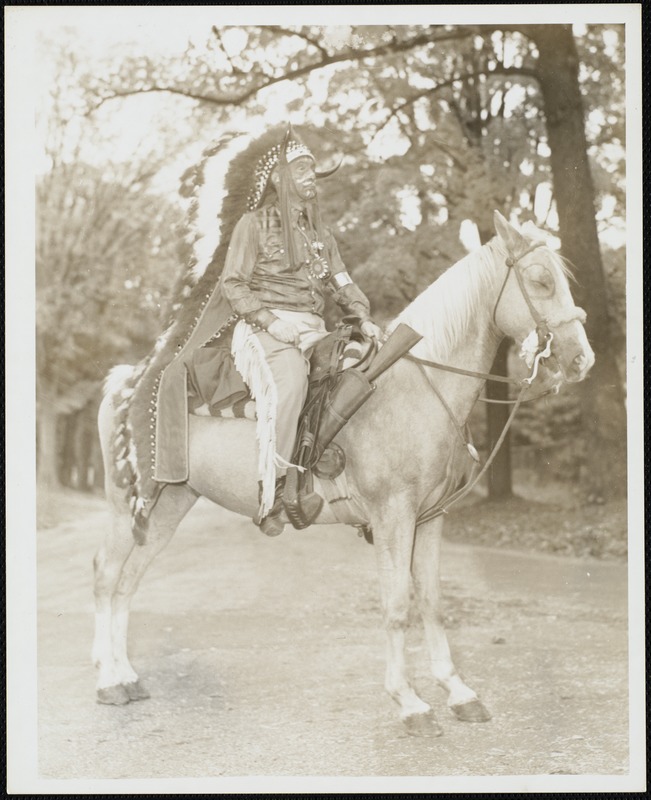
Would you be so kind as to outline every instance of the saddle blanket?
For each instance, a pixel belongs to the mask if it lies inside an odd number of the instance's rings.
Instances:
[[[191,390],[189,396],[189,410],[191,414],[198,416],[212,416],[218,418],[232,418],[256,420],[257,405],[250,395],[239,399],[229,406],[221,407],[210,406],[199,397]],[[365,356],[370,344],[353,340],[346,343],[338,368],[343,370],[353,367]],[[324,358],[324,353],[317,349],[311,360],[311,374],[320,369]]]

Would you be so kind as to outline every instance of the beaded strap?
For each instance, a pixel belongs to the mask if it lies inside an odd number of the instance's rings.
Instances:
[[[279,143],[272,148],[258,160],[254,172],[254,187],[247,199],[247,210],[252,211],[257,208],[264,194],[271,173],[279,161],[283,145]],[[314,156],[307,146],[292,139],[286,146],[286,158],[289,163],[301,157],[308,157],[314,160]]]

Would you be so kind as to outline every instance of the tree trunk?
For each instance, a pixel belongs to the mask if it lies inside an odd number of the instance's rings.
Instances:
[[[74,477],[76,465],[76,457],[74,445],[74,437],[78,414],[73,413],[64,416],[61,420],[58,430],[60,456],[58,466],[58,478],[61,485],[71,488],[76,488]]]
[[[586,487],[593,498],[620,495],[626,488],[626,418],[623,393],[612,344],[611,325],[594,209],[594,189],[588,163],[583,104],[578,81],[579,59],[570,25],[526,25],[526,32],[536,43],[539,53],[537,71],[544,104],[556,202],[563,253],[573,264],[578,286],[573,288],[577,303],[585,308],[588,318],[586,329],[596,356],[595,366],[581,388],[582,417],[586,444]]]
[[[52,489],[59,487],[58,468],[58,450],[57,431],[59,415],[53,402],[42,402],[39,406],[37,420],[37,477],[39,488]]]
[[[79,481],[79,488],[85,491],[91,491],[93,487],[93,483],[91,476],[92,461],[94,441],[96,434],[95,414],[92,413],[97,409],[95,405],[91,400],[80,413],[80,422],[77,440],[77,457]]]
[[[512,482],[511,445],[511,434],[509,430],[487,474],[488,497],[494,500],[505,499],[513,496]],[[508,419],[509,413],[509,407],[500,403],[486,403],[487,440],[488,452],[490,453],[501,434]],[[504,339],[500,344],[490,371],[494,374],[502,376],[508,376],[508,355],[510,347],[510,340]],[[504,401],[508,399],[508,384],[494,381],[487,381],[485,392],[488,399]],[[494,236],[492,231],[478,225],[478,229],[481,245],[485,244]]]
[[[490,499],[505,499],[513,496],[512,481],[512,473],[509,431],[488,472],[488,495]],[[487,417],[487,434],[489,453],[493,448],[507,422],[510,411],[508,405],[488,403],[486,411]],[[510,341],[504,338],[499,347],[491,370],[492,374],[506,376],[508,372],[507,366]],[[508,384],[499,382],[487,381],[486,386],[486,395],[488,399],[508,400]]]

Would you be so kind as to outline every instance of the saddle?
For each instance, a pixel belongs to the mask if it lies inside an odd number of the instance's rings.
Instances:
[[[354,414],[366,401],[375,389],[374,380],[419,341],[421,336],[406,325],[399,325],[379,351],[376,342],[371,342],[365,352],[360,348],[360,357],[354,365],[347,368],[341,358],[351,342],[366,343],[356,318],[345,318],[337,330],[324,339],[314,354],[309,379],[307,399],[300,417],[292,467],[288,469],[283,497],[284,508],[294,528],[301,529],[311,525],[321,511],[323,500],[314,490],[313,474],[320,478],[334,479],[344,471],[346,459],[343,449],[332,440]]]
[[[341,382],[346,369],[346,362],[354,362],[347,368],[360,371],[377,349],[375,342],[367,342],[361,332],[358,318],[345,318],[335,330],[319,342],[311,357],[307,397],[299,419],[295,448],[291,461],[295,466],[288,469],[283,496],[283,504],[289,520],[295,528],[302,529],[310,525],[318,515],[323,505],[323,499],[313,491],[313,473],[319,477],[334,479],[344,470],[346,459],[343,449],[330,441],[334,437],[322,425],[328,417],[328,410],[332,404],[332,396]],[[363,395],[367,393],[366,381],[362,381]]]

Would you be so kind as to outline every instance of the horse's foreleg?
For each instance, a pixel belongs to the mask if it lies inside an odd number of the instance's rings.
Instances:
[[[448,693],[448,706],[461,721],[484,722],[491,717],[478,699],[476,693],[466,685],[457,671],[453,662],[443,622],[441,607],[440,577],[439,572],[440,546],[443,524],[442,518],[437,518],[419,526],[416,531],[412,564],[412,572],[416,593],[421,611],[432,671],[436,680]]]
[[[169,542],[181,520],[196,501],[196,496],[186,485],[165,487],[149,522],[146,544],[133,546],[122,563],[117,580],[114,585],[111,599],[109,627],[111,663],[110,669],[101,669],[97,689],[99,702],[117,704],[148,697],[148,693],[141,684],[135,671],[129,662],[127,650],[129,612],[130,603],[142,577],[154,558]],[[102,637],[106,635],[102,617]]]
[[[387,663],[385,685],[387,691],[400,707],[400,716],[410,734],[436,737],[442,732],[429,705],[419,698],[409,681],[405,656],[405,641],[410,603],[409,572],[413,541],[413,521],[409,523],[409,513],[398,517],[393,525],[388,525],[386,515],[381,525],[373,524],[374,546],[378,566],[384,622],[387,636]]]

